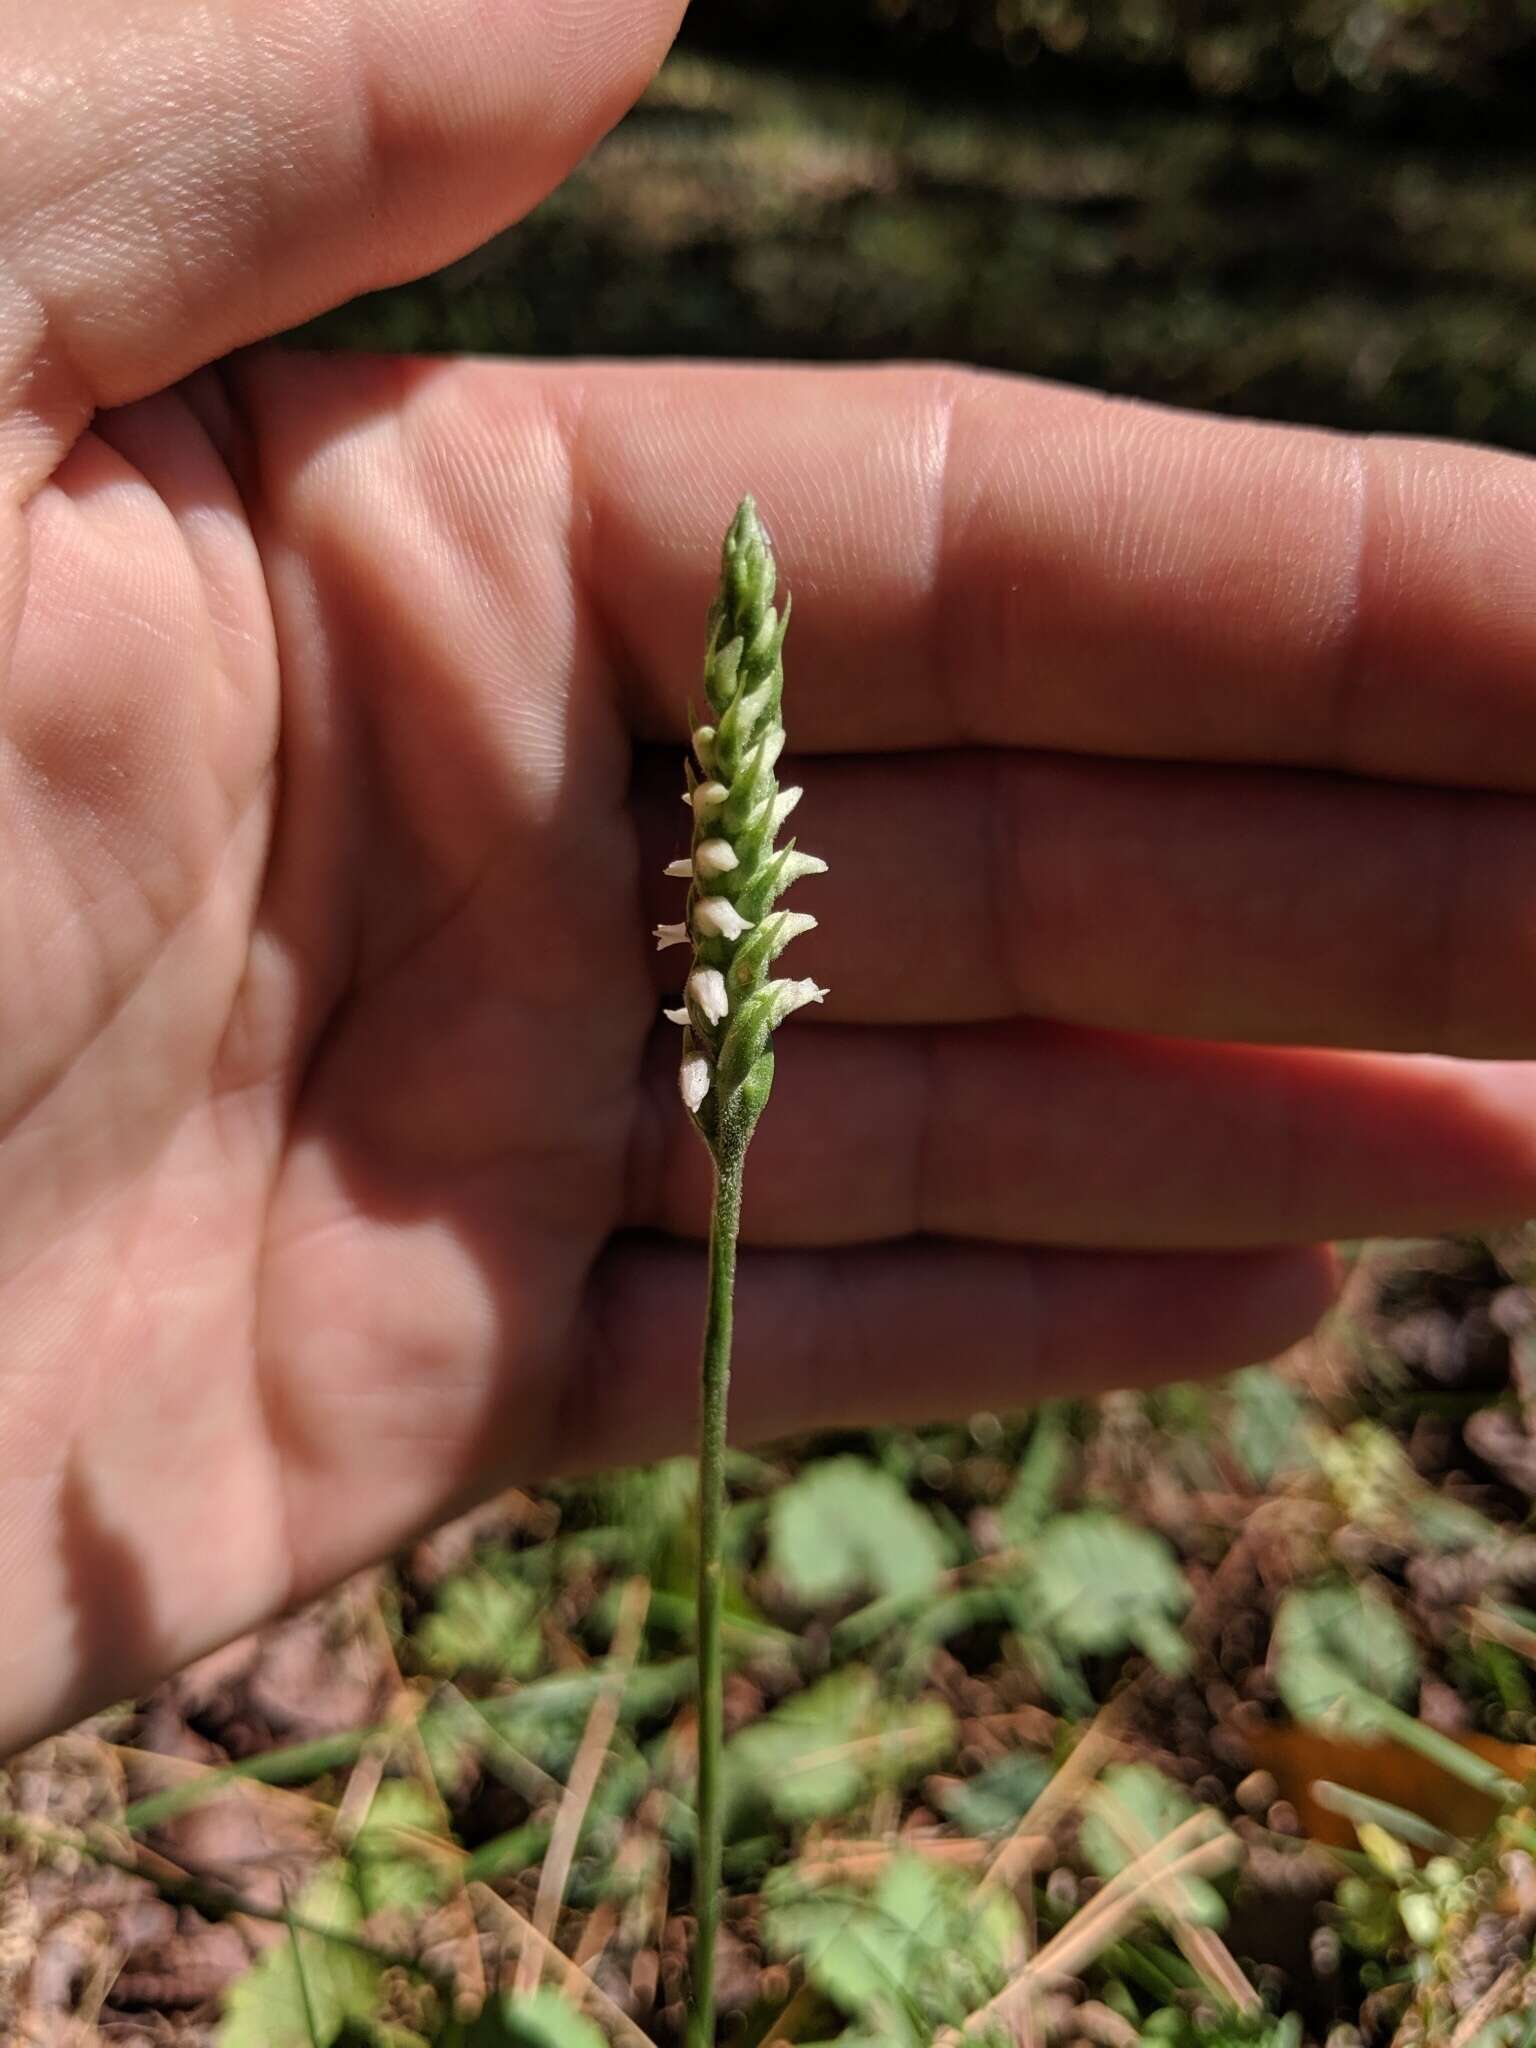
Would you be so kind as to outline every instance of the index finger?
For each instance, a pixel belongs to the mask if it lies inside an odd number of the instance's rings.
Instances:
[[[678,368],[583,370],[577,508],[589,529],[593,588],[640,676],[638,720],[649,736],[677,733],[683,693],[693,678],[717,532],[743,488],[757,494],[797,609],[789,653],[795,745],[835,751],[981,743],[1154,758],[1282,763],[1411,780],[1532,789],[1536,774],[1536,464],[1466,445],[1343,436],[1183,414],[1017,379],[939,369]]]

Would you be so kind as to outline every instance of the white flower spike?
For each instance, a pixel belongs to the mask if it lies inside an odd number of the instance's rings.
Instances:
[[[667,864],[667,877],[692,882],[684,926],[669,923],[656,929],[659,947],[691,941],[694,955],[683,1002],[664,1014],[687,1031],[685,1100],[702,1085],[694,1116],[719,1163],[722,1143],[743,1149],[765,1100],[772,1075],[771,1034],[794,1010],[825,998],[816,982],[773,979],[772,963],[793,938],[815,927],[813,917],[775,907],[793,883],[824,870],[824,862],[775,840],[803,794],[797,786],[780,790],[775,771],[784,746],[781,649],[789,611],[775,604],[777,571],[751,499],[743,501],[723,544],[719,590],[710,612],[702,720],[692,726],[693,757],[683,798],[694,816],[690,856]],[[727,876],[730,894],[718,893]]]

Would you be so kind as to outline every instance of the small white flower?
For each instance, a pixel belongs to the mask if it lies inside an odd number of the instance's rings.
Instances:
[[[663,923],[654,928],[653,933],[657,950],[664,950],[670,946],[690,943],[690,936],[686,923]]]
[[[728,841],[722,838],[711,838],[700,842],[694,851],[693,864],[700,878],[712,878],[735,869],[739,864],[737,854]]]
[[[714,743],[717,729],[711,725],[701,725],[694,730],[692,737],[693,748],[701,770],[707,775],[713,774],[715,766]]]
[[[697,935],[733,941],[751,927],[750,921],[744,919],[730,902],[722,897],[700,897],[694,905],[693,914],[694,931]]]
[[[685,795],[684,801],[690,804],[696,816],[701,817],[709,810],[717,809],[726,802],[730,792],[725,785],[717,781],[705,781],[696,785],[690,795]]]
[[[687,1026],[690,1021],[689,1013],[686,1007],[664,1009],[663,1016],[669,1022],[678,1026]]]
[[[720,1023],[728,1013],[728,998],[725,981],[720,971],[713,968],[699,968],[690,975],[686,987],[687,996],[711,1025]]]
[[[709,1092],[712,1076],[708,1058],[694,1052],[683,1059],[679,1072],[679,1089],[686,1107],[692,1113],[697,1113]]]
[[[685,879],[691,879],[693,874],[692,862],[687,858],[679,858],[669,863],[663,871],[666,878]]]
[[[775,993],[780,1021],[800,1008],[813,1003],[820,1004],[830,992],[808,978],[794,981],[783,980],[770,984]]]

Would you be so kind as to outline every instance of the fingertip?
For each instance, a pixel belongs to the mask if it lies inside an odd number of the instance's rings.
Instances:
[[[215,0],[202,11],[164,5],[172,30],[162,33],[153,8],[129,10],[84,32],[68,9],[34,10],[21,71],[72,79],[71,91],[24,102],[11,140],[20,175],[0,198],[0,268],[14,267],[23,303],[38,308],[34,375],[10,379],[31,409],[46,389],[48,446],[27,449],[30,486],[94,408],[122,405],[166,386],[232,349],[288,328],[359,293],[422,274],[459,257],[511,223],[547,193],[639,95],[665,55],[682,11],[681,0],[348,0]],[[58,197],[83,184],[93,204],[65,205]]]
[[[1332,1246],[1319,1245],[1251,1255],[1252,1275],[1247,1285],[1246,1306],[1253,1330],[1249,1358],[1225,1360],[1229,1368],[1274,1357],[1310,1334],[1338,1300],[1342,1267]]]
[[[658,69],[685,9],[681,0],[427,0],[361,9],[352,90],[368,111],[368,147],[383,190],[375,195],[395,232],[376,236],[377,284],[400,281],[464,253],[535,205],[634,103]]]
[[[1310,1333],[1337,1297],[1335,1256],[1326,1245],[1242,1252],[1111,1254],[1060,1254],[1039,1260],[1041,1349],[1030,1369],[1040,1391],[1090,1394],[1118,1387],[1147,1387],[1180,1380],[1207,1379],[1276,1357]]]

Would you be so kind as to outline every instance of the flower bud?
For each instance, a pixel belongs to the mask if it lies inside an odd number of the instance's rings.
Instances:
[[[693,866],[700,879],[711,879],[735,869],[738,865],[738,856],[729,842],[722,838],[710,838],[699,843],[694,851]]]
[[[689,976],[685,994],[712,1026],[721,1022],[728,1013],[729,1003],[725,981],[720,971],[713,968],[698,968]]]
[[[679,1087],[682,1099],[689,1112],[696,1115],[709,1092],[712,1077],[710,1063],[704,1055],[694,1052],[683,1057],[679,1072]]]

